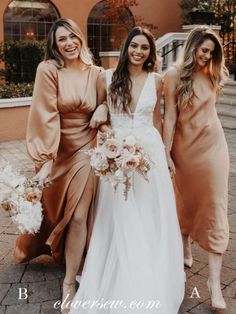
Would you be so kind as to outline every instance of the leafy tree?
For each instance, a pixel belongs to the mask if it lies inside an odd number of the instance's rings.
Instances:
[[[104,12],[106,17],[106,18],[112,20],[115,24],[118,20],[118,17],[117,12],[120,12],[123,8],[129,9],[132,7],[137,7],[139,4],[138,0],[105,0],[107,4],[107,5]],[[148,28],[148,29],[154,33],[155,33],[158,28],[157,26],[151,23],[149,23],[145,22],[144,18],[141,16],[134,15],[134,24],[137,25]],[[124,21],[125,25],[126,21]]]
[[[215,16],[218,23],[221,27],[220,33],[222,37],[233,32],[234,28],[234,21],[236,14],[236,0],[227,0],[223,1],[217,1],[217,3],[215,7]]]
[[[223,36],[228,33],[232,32],[234,28],[234,19],[236,15],[236,0],[215,0],[211,1],[199,0],[179,0],[179,6],[181,10],[181,17],[183,24],[190,24],[190,19],[188,13],[194,11],[198,11],[202,12],[211,11],[215,13],[215,19],[214,23],[221,26],[220,34]]]

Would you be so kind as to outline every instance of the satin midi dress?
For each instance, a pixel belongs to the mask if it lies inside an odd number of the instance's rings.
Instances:
[[[216,101],[216,93],[210,89],[204,95],[194,96],[193,103],[186,107],[178,109],[178,116],[176,128],[174,136],[171,154],[176,167],[176,174],[174,179],[177,202],[177,207],[181,230],[183,235],[190,235],[204,250],[214,253],[224,253],[227,247],[229,238],[229,229],[227,217],[228,191],[229,157],[227,144],[221,124],[218,118],[215,105]]]
[[[43,254],[51,255],[56,262],[62,262],[64,257],[64,247],[66,228],[76,208],[80,206],[80,200],[85,190],[89,191],[88,204],[89,209],[88,222],[88,239],[90,235],[93,218],[93,203],[96,191],[97,180],[91,168],[89,158],[84,152],[94,146],[96,139],[96,130],[89,127],[89,123],[96,106],[96,80],[102,68],[94,66],[87,66],[82,75],[77,70],[73,72],[65,68],[58,69],[50,59],[39,64],[37,71],[32,102],[29,115],[27,131],[27,145],[28,153],[38,169],[48,159],[54,159],[51,177],[52,184],[43,190],[42,203],[44,209],[43,213],[44,217],[40,232],[34,235],[25,234],[18,237],[16,243],[14,254],[15,259],[19,262],[27,261]]]

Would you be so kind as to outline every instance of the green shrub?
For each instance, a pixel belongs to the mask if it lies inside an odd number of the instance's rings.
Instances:
[[[29,40],[21,40],[17,41],[6,41],[1,44],[1,55],[0,57],[5,64],[5,69],[4,74],[6,82],[21,83],[30,82],[34,81],[36,70],[39,63],[43,60],[44,54],[45,41]]]
[[[5,98],[9,98],[26,97],[30,97],[32,96],[33,88],[33,83],[16,83],[18,84],[12,83],[7,83],[5,84],[0,84],[0,99]]]

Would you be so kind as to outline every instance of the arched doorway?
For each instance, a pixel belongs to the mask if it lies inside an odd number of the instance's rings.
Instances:
[[[123,8],[118,11],[113,12],[112,7],[110,7],[107,1],[104,0],[97,3],[92,9],[89,15],[88,20],[88,45],[94,56],[96,64],[100,65],[99,52],[104,51],[116,51],[120,49],[122,42],[131,28],[134,26],[134,19],[132,14],[128,8]]]
[[[4,41],[11,40],[33,39],[42,40],[46,38],[49,30],[53,22],[60,17],[59,13],[55,7],[50,1],[46,0],[19,0],[15,1],[11,1],[7,7],[4,13]]]

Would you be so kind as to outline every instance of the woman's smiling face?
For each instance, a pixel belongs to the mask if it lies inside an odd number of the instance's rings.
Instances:
[[[150,45],[148,39],[143,35],[136,35],[138,36],[134,36],[131,41],[128,48],[128,58],[129,62],[133,65],[143,65],[148,58],[150,54]]]
[[[212,57],[212,54],[215,48],[215,43],[210,39],[206,39],[196,50],[195,54],[196,60],[196,65],[201,68],[205,67]]]
[[[71,61],[79,58],[81,49],[81,43],[79,38],[73,33],[69,30],[62,26],[56,30],[55,35],[56,44],[59,52],[62,56],[65,61]]]

